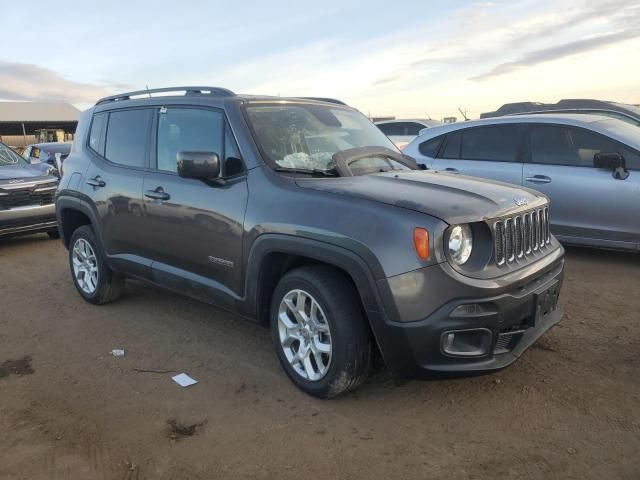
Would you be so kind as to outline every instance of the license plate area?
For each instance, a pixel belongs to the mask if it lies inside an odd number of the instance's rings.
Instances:
[[[534,293],[534,313],[533,317],[536,324],[537,323],[556,310],[560,291],[560,281],[554,281],[552,285]]]

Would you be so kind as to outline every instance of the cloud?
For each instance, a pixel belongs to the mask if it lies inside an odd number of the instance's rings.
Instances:
[[[99,85],[78,82],[65,78],[55,71],[32,64],[9,62],[0,60],[0,98],[8,100],[24,100],[41,101],[62,100],[72,103],[91,103],[110,93],[109,88],[113,85]]]
[[[473,81],[482,81],[497,76],[509,73],[522,68],[534,66],[544,62],[551,61],[597,49],[627,40],[640,37],[640,30],[632,30],[599,35],[558,45],[551,47],[532,51],[524,55],[518,60],[500,64],[487,72],[470,78]]]
[[[448,38],[444,41],[432,44],[410,67],[417,67],[434,63],[460,66],[485,63],[496,58],[504,57],[505,53],[524,50],[531,46],[560,40],[568,35],[575,37],[578,30],[590,27],[595,32],[603,33],[634,28],[640,20],[640,0],[593,0],[584,2],[564,1],[543,2],[539,1],[521,0],[510,4],[499,10],[495,9],[492,4],[473,4],[458,11],[456,17],[458,22],[452,26],[452,30],[464,32],[454,39]]]

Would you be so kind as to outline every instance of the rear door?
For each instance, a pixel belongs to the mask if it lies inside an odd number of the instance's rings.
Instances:
[[[467,128],[455,131],[447,135],[444,145],[440,149],[437,157],[432,166],[434,170],[480,177],[520,185],[522,180],[522,176],[524,145],[524,128],[520,125],[493,125]]]
[[[567,241],[602,246],[626,248],[636,248],[640,234],[640,176],[640,154],[604,136],[585,129],[560,125],[540,124],[528,126],[528,160],[523,169],[523,185],[540,191],[551,198],[550,213],[552,232]],[[611,170],[593,168],[593,158],[596,153],[609,153],[619,152],[625,157],[630,175],[624,180],[614,178]]]
[[[146,233],[148,254],[153,260],[152,268],[154,280],[158,283],[198,298],[225,306],[242,293],[242,245],[243,223],[248,197],[246,177],[237,145],[222,110],[211,108],[181,107],[162,107],[156,114],[156,132],[152,168],[144,178],[144,226]],[[182,178],[177,173],[177,154],[181,151],[203,151],[217,153],[221,159],[223,182],[205,182],[199,179]]]
[[[141,223],[142,211],[142,187],[145,171],[148,165],[149,139],[152,115],[152,108],[118,110],[94,114],[89,136],[89,151],[94,157],[85,175],[83,188],[86,195],[91,198],[99,216],[101,240],[105,252],[116,267],[142,277],[150,276],[150,262],[145,256],[145,242]]]

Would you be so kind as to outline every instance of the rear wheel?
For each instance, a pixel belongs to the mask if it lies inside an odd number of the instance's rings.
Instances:
[[[123,276],[111,270],[105,262],[102,252],[99,247],[92,229],[87,224],[76,229],[70,238],[69,261],[73,281],[80,295],[87,301],[94,304],[102,304],[110,302],[121,296],[124,286],[125,280]]]
[[[271,308],[271,326],[274,343],[281,365],[292,381],[301,389],[307,393],[320,398],[330,398],[357,387],[368,377],[371,354],[371,336],[358,299],[358,292],[343,274],[329,266],[311,266],[296,269],[286,274],[280,281],[275,290]]]

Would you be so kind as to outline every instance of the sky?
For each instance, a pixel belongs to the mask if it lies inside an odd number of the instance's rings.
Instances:
[[[220,85],[239,93],[291,96],[318,96],[339,98],[370,116],[395,116],[399,118],[440,118],[460,115],[459,108],[471,119],[511,101],[555,102],[563,98],[595,98],[640,104],[640,0],[605,0],[417,1],[354,1],[342,0],[306,1],[138,0],[102,2],[98,5],[82,0],[30,1],[28,7],[4,0],[0,57],[0,100],[68,101],[82,109],[92,105],[99,97],[130,90],[179,85]]]

